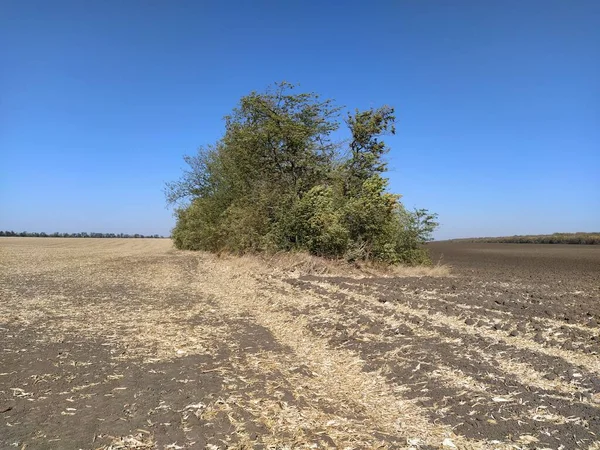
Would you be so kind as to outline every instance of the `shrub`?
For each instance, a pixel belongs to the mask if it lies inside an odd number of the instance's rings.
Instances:
[[[176,248],[195,250],[226,251],[237,253],[288,250],[305,250],[314,255],[351,260],[368,260],[391,264],[403,263],[422,264],[429,261],[422,244],[427,241],[437,225],[435,215],[423,210],[408,213],[400,202],[400,195],[387,192],[388,181],[383,175],[387,167],[382,157],[390,150],[380,138],[387,133],[394,133],[394,109],[387,107],[356,112],[346,120],[351,136],[347,150],[330,139],[331,133],[339,128],[338,117],[339,110],[329,100],[321,101],[318,95],[310,93],[292,94],[293,85],[282,83],[262,94],[253,93],[241,99],[239,106],[227,117],[224,136],[214,145],[201,149],[196,156],[184,158],[190,167],[177,182],[167,184],[166,195],[170,203],[185,202],[176,211],[177,223],[172,233]]]

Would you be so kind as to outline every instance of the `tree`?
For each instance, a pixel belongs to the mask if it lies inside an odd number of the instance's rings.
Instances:
[[[336,145],[330,141],[330,134],[339,127],[336,119],[340,109],[333,106],[331,100],[321,101],[318,95],[313,93],[292,94],[293,85],[283,82],[276,85],[265,93],[254,92],[242,98],[239,105],[225,119],[225,136],[215,144],[200,148],[196,156],[185,156],[184,160],[189,166],[180,180],[167,184],[166,189],[167,202],[171,204],[196,198],[217,196],[227,190],[235,197],[263,185],[265,181],[297,196],[301,196],[326,175],[335,153]]]
[[[213,250],[220,247],[227,247],[235,251],[260,250],[267,247],[293,245],[284,230],[277,227],[296,200],[300,199],[314,186],[327,180],[337,147],[330,139],[330,134],[338,128],[337,117],[339,108],[333,107],[330,100],[321,101],[318,95],[311,93],[292,94],[294,87],[287,83],[281,83],[264,93],[253,93],[242,98],[239,104],[225,120],[225,135],[216,144],[201,148],[196,156],[184,158],[190,167],[179,181],[168,184],[166,190],[168,203],[192,201],[177,212],[180,225],[187,223],[202,242],[201,248]],[[180,228],[176,228],[173,233],[177,244]]]
[[[363,183],[370,178],[385,172],[387,165],[383,159],[384,155],[390,151],[384,142],[380,140],[380,136],[386,134],[395,134],[395,117],[393,108],[385,106],[380,108],[361,112],[356,110],[354,115],[348,115],[347,124],[352,134],[352,140],[350,144],[351,157],[346,164],[346,191],[356,195],[362,188]]]
[[[438,228],[439,224],[437,221],[438,215],[434,213],[430,213],[427,209],[416,209],[412,214],[408,215],[407,226],[410,231],[415,235],[415,239],[420,243],[424,243],[433,240],[432,233]]]
[[[351,134],[346,155],[341,144],[330,139],[339,126],[338,120],[340,109],[330,100],[322,100],[314,93],[293,93],[294,86],[281,82],[264,93],[253,92],[241,99],[238,106],[225,119],[225,135],[215,143],[200,148],[197,155],[183,158],[189,167],[178,181],[166,184],[165,192],[168,203],[176,206],[177,223],[171,234],[178,249],[242,252],[289,250],[306,250],[317,255],[355,260],[376,260],[389,263],[426,261],[426,257],[416,258],[417,251],[408,258],[406,251],[418,249],[420,239],[404,221],[409,217],[400,202],[400,195],[388,192],[388,181],[383,175],[386,169],[384,155],[390,150],[380,136],[395,133],[394,109],[388,106],[364,111],[357,111],[345,120]]]

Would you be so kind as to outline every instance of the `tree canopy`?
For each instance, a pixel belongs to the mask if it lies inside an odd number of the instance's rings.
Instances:
[[[296,93],[292,84],[278,83],[263,93],[253,92],[241,99],[237,107],[226,117],[224,134],[216,143],[201,147],[196,155],[183,157],[189,167],[178,180],[167,184],[165,192],[168,203],[176,205],[177,222],[172,234],[176,246],[181,249],[240,252],[304,250],[316,255],[351,260],[370,260],[388,263],[423,263],[429,260],[421,244],[428,240],[436,226],[436,215],[423,210],[408,212],[400,201],[400,195],[388,192],[384,155],[390,150],[381,137],[395,133],[395,114],[393,108],[386,106],[350,113],[345,122],[351,135],[345,144],[333,141],[332,134],[340,128],[341,109],[330,100],[322,100],[316,93]]]

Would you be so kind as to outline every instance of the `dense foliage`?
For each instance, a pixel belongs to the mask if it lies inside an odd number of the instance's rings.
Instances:
[[[183,249],[233,252],[238,253],[263,251],[304,250],[320,256],[391,263],[427,263],[429,259],[421,244],[428,240],[436,226],[436,215],[423,210],[408,212],[400,202],[400,195],[389,193],[384,156],[390,150],[380,136],[395,133],[394,110],[387,106],[349,114],[346,121],[351,136],[344,145],[335,143],[331,136],[339,127],[340,108],[312,93],[293,93],[293,85],[281,83],[263,93],[254,92],[242,98],[239,104],[225,120],[224,136],[214,144],[200,149],[197,155],[184,157],[190,168],[178,181],[167,184],[166,195],[169,203],[180,204],[176,210],[177,222],[172,234],[176,247]]]
[[[486,237],[476,238],[454,239],[453,242],[491,243],[515,243],[546,244],[567,244],[600,245],[600,233],[581,232],[575,233],[555,233],[547,235],[518,235],[502,237]]]
[[[92,232],[66,233],[56,232],[52,233],[38,232],[29,232],[25,231],[21,232],[9,231],[0,231],[0,237],[50,237],[73,238],[162,238],[164,237],[157,234],[153,235],[131,234],[117,233],[104,233]]]

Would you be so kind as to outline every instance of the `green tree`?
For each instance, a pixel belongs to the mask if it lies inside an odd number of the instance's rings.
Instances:
[[[295,93],[292,84],[280,83],[263,93],[253,92],[241,99],[238,106],[225,119],[224,136],[214,144],[200,148],[196,155],[184,157],[188,167],[179,180],[167,184],[165,192],[168,203],[176,205],[177,224],[171,233],[176,246],[183,249],[236,252],[290,250],[306,250],[316,255],[354,260],[375,260],[389,263],[426,261],[426,257],[416,258],[428,222],[418,218],[419,232],[415,233],[413,223],[406,220],[414,216],[404,211],[399,195],[388,192],[388,180],[383,175],[386,169],[384,155],[390,150],[381,139],[383,135],[395,133],[394,110],[390,107],[357,111],[345,120],[351,135],[347,149],[330,138],[339,127],[339,108],[330,100],[323,100],[315,93]]]
[[[384,134],[395,134],[395,117],[393,108],[385,106],[377,109],[371,109],[363,112],[356,110],[354,115],[349,114],[346,122],[352,134],[352,138],[349,147],[351,153],[350,158],[345,165],[346,173],[346,192],[356,196],[362,188],[364,182],[370,178],[385,172],[387,165],[382,157],[390,151],[386,144],[379,138]]]

